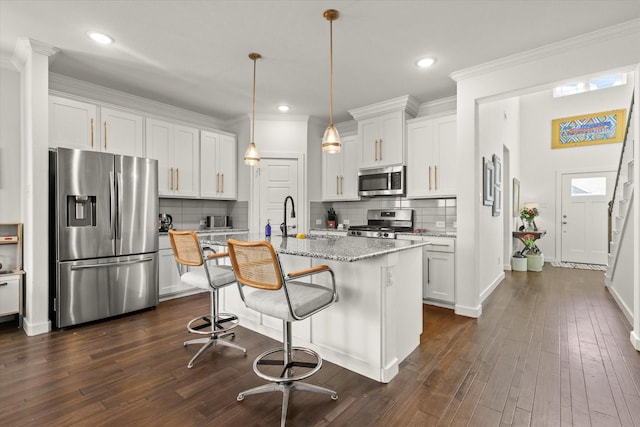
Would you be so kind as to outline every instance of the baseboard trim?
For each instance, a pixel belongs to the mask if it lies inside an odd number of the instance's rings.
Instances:
[[[468,317],[475,318],[479,318],[482,314],[482,306],[480,303],[478,306],[474,307],[468,307],[457,304],[455,306],[455,314]]]
[[[49,320],[43,323],[37,324],[32,324],[28,318],[23,318],[23,330],[27,336],[34,336],[51,332],[52,328],[51,320]]]
[[[491,295],[491,294],[505,277],[505,274],[503,270],[494,280],[480,295],[480,303],[484,302],[484,301],[487,297]]]
[[[638,351],[640,351],[640,336],[635,330],[630,332],[630,340],[634,348]]]
[[[606,286],[609,292],[613,297],[617,304],[619,308],[622,312],[629,323],[633,325],[633,314],[632,312],[619,295],[614,287]],[[604,284],[606,285],[606,280]]]

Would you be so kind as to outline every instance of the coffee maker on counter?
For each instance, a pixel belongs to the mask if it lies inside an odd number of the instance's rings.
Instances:
[[[159,214],[159,219],[158,223],[160,232],[165,232],[173,228],[172,220],[172,216],[168,214],[162,213]]]

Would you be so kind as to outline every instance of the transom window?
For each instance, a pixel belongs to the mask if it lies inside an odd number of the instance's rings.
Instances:
[[[588,79],[565,83],[560,86],[555,87],[553,90],[553,97],[559,97],[608,88],[623,85],[627,83],[626,73],[616,73],[607,75],[599,76]]]
[[[592,196],[602,196],[606,195],[606,177],[601,177],[577,178],[572,178],[571,183],[571,197]]]

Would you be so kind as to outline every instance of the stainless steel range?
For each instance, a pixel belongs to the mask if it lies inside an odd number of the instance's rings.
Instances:
[[[413,209],[385,209],[383,210],[367,210],[367,225],[353,226],[349,227],[348,232],[348,236],[383,238],[392,239],[396,239],[396,233],[403,232],[413,232]]]

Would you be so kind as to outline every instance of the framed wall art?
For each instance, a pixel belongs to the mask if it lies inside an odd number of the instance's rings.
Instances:
[[[586,146],[600,144],[615,143],[622,142],[624,135],[624,130],[626,123],[626,109],[621,109],[583,115],[563,118],[552,120],[552,149]]]
[[[494,183],[497,187],[501,187],[502,181],[502,165],[501,160],[499,156],[495,154],[493,154],[492,159],[494,167]]]
[[[483,166],[483,205],[488,206],[492,206],[494,198],[494,169],[493,162],[484,157],[482,158]]]
[[[512,213],[513,217],[519,217],[520,211],[519,207],[520,197],[520,183],[518,179],[517,178],[513,178],[513,204],[512,208],[513,212]]]
[[[502,188],[500,187],[495,186],[494,189],[494,199],[492,207],[492,216],[500,216],[502,208]]]

